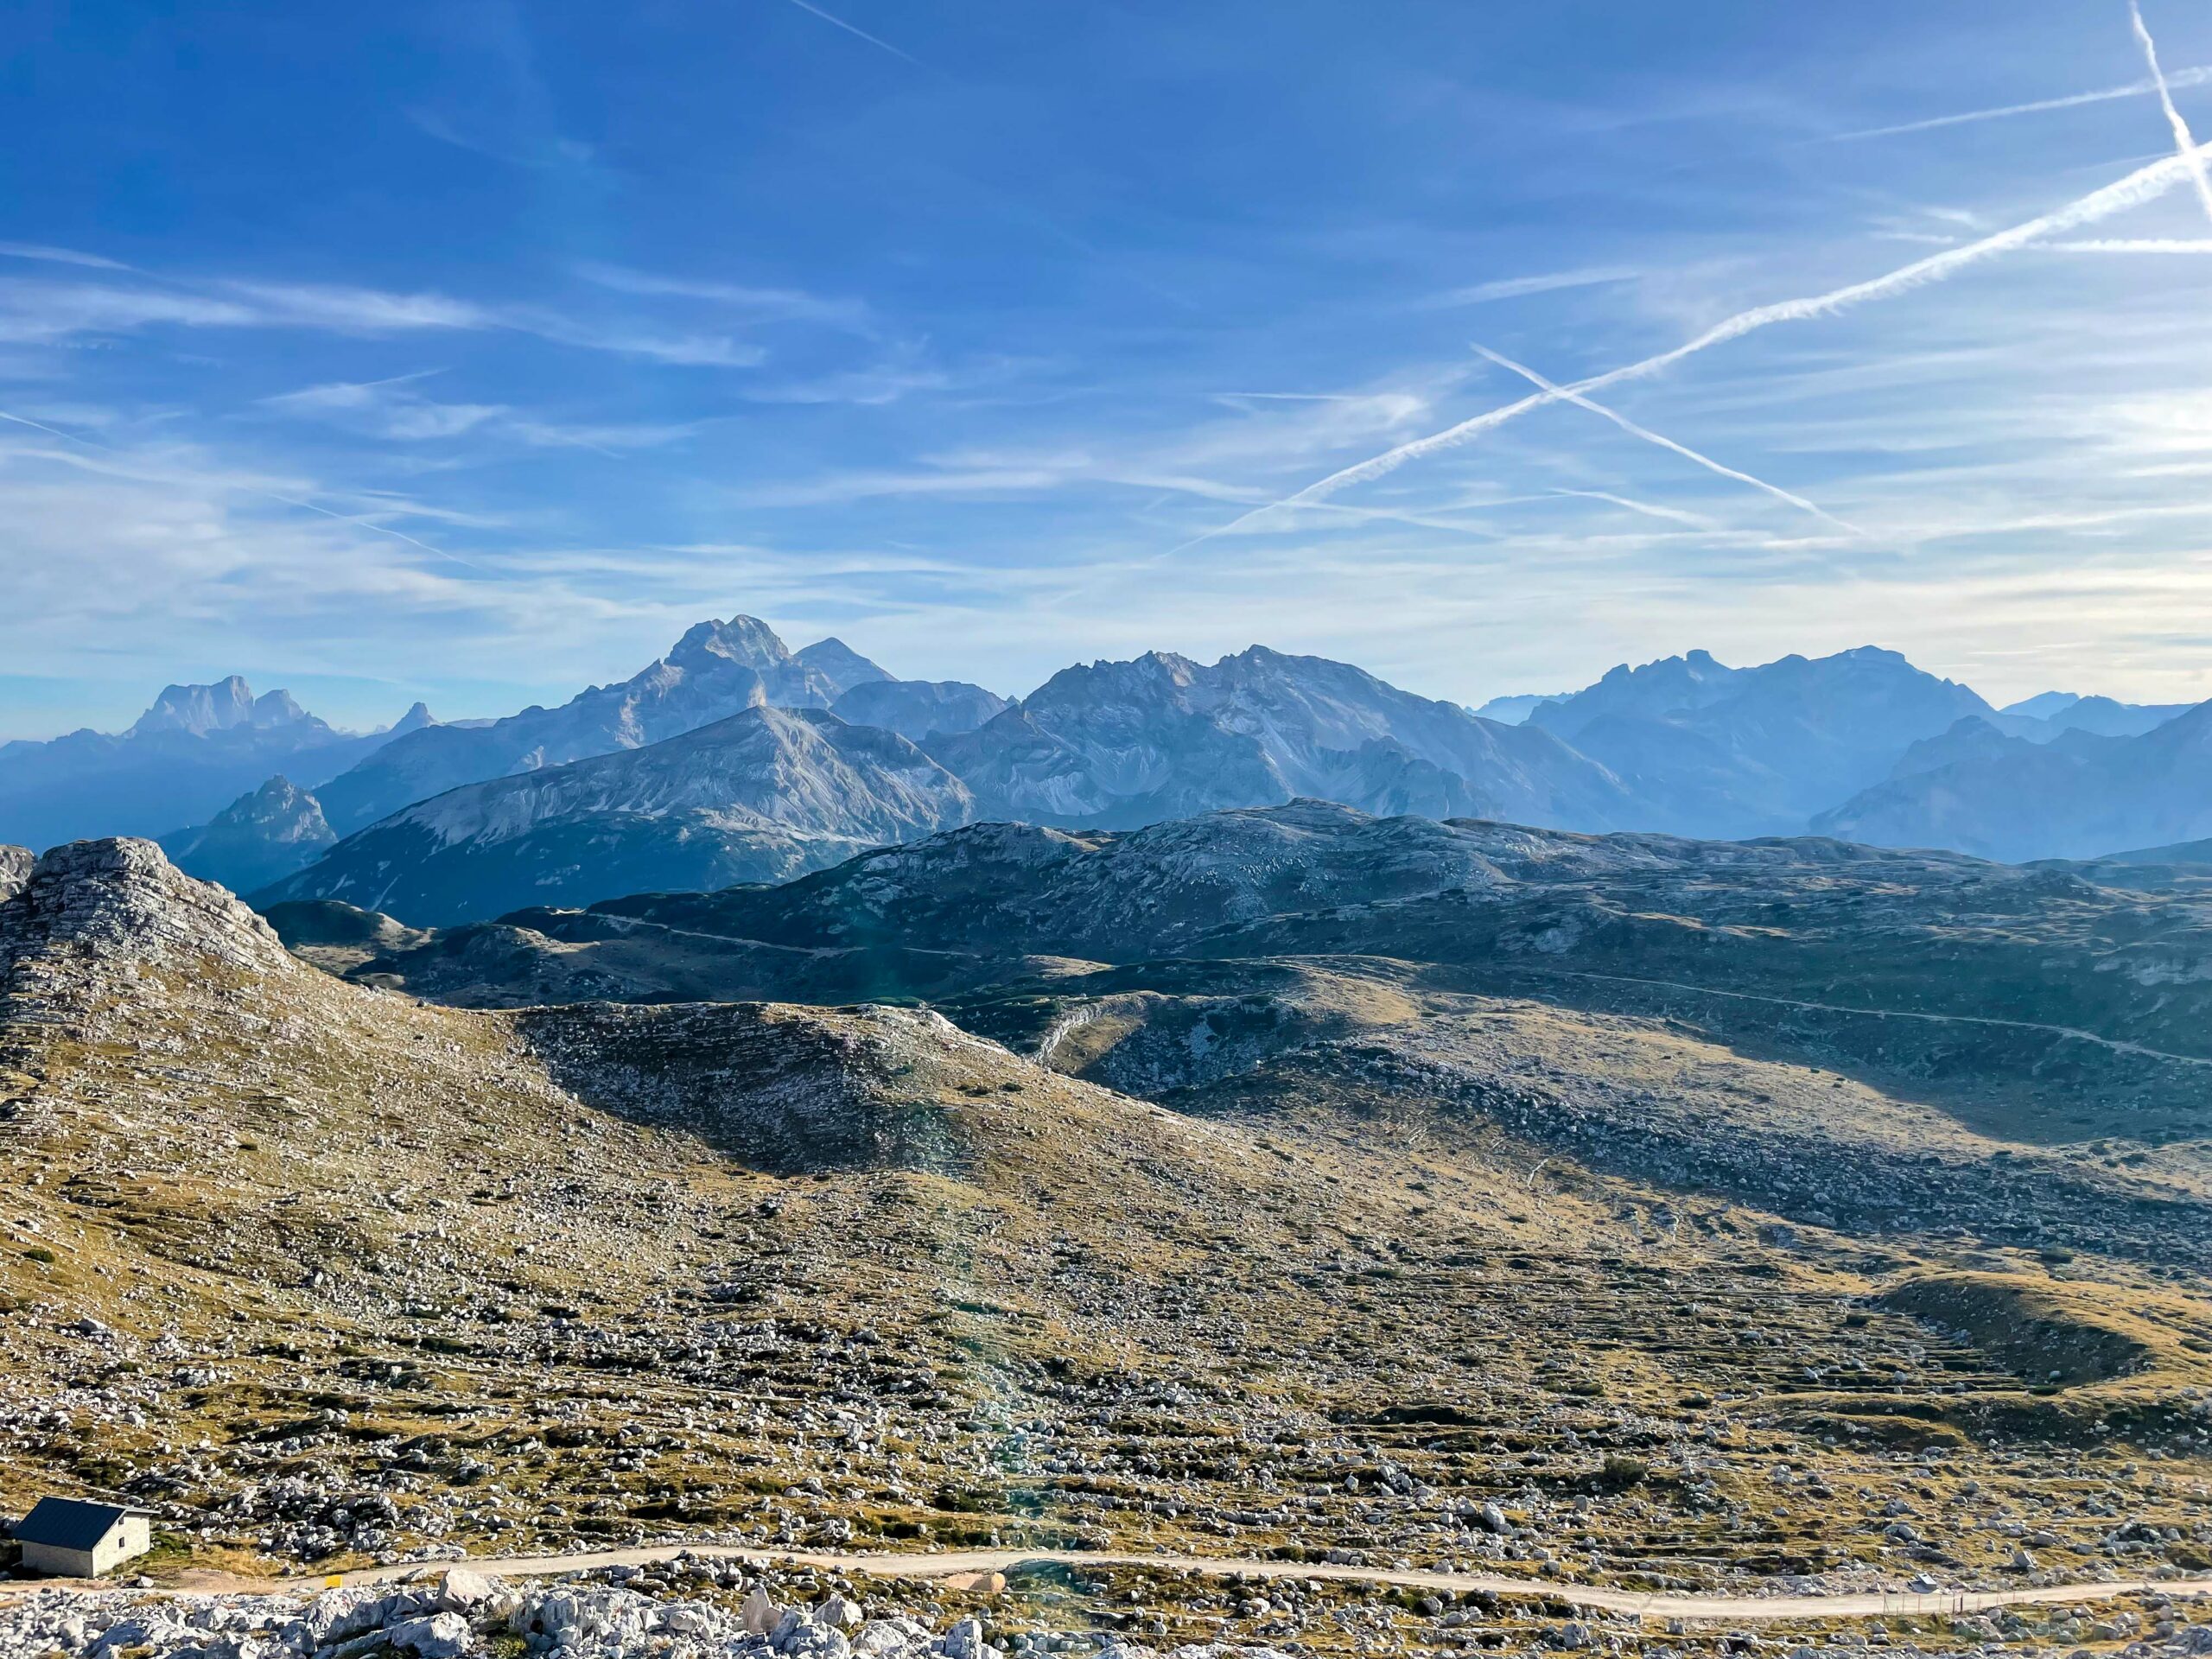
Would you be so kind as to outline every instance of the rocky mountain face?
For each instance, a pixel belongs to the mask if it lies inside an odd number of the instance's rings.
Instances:
[[[688,631],[665,656],[624,683],[589,688],[555,709],[535,707],[480,727],[446,727],[413,734],[316,791],[332,825],[342,836],[413,804],[463,785],[650,745],[756,707],[828,708],[858,676],[883,672],[835,641],[824,641],[811,663],[791,652],[766,624],[747,616],[701,623]]]
[[[1869,788],[1815,821],[1820,832],[1890,846],[1948,846],[2009,861],[2044,859],[2081,859],[2202,839],[2212,832],[2212,704],[2201,705],[2139,735],[2106,737],[2085,729],[2069,730],[2041,743],[1994,733],[1956,734],[1928,765]]]
[[[233,677],[210,685],[170,685],[126,732],[112,734],[81,730],[47,741],[0,743],[0,837],[41,847],[88,835],[160,834],[182,823],[200,823],[280,770],[311,789],[395,740],[436,723],[420,702],[389,730],[363,736],[343,733],[303,710],[287,691],[255,696],[243,679]]]
[[[1009,707],[1009,701],[977,685],[962,682],[900,681],[887,678],[861,683],[841,696],[831,709],[851,724],[884,728],[925,747],[936,739],[971,732]]]
[[[234,802],[204,826],[159,837],[167,855],[187,874],[240,893],[250,893],[305,866],[337,842],[315,797],[280,774]]]
[[[1533,710],[1529,721],[1611,770],[1635,797],[1634,827],[1712,838],[1798,833],[1820,812],[1884,778],[1909,745],[1942,734],[1962,718],[1995,712],[1970,689],[1919,671],[1896,652],[1867,647],[1813,660],[1794,655],[1756,668],[1732,669],[1702,651],[1633,668],[1618,667],[1586,691]]]
[[[54,995],[78,995],[107,982],[121,964],[164,968],[204,962],[257,976],[296,976],[301,969],[265,921],[225,891],[184,875],[149,839],[116,838],[66,843],[36,858],[19,888],[0,903],[0,992],[14,1005]]]
[[[339,898],[421,925],[451,922],[530,904],[578,904],[626,891],[780,880],[838,861],[871,845],[922,836],[971,818],[974,799],[959,781],[896,733],[848,725],[825,711],[755,708],[658,743],[464,786],[411,806],[340,842],[315,864],[257,894],[262,903]]]
[[[0,845],[0,903],[13,897],[28,881],[35,857],[29,849],[19,846]]]
[[[1492,816],[1530,823],[1604,828],[1626,822],[1633,804],[1615,777],[1544,733],[1481,721],[1454,704],[1414,696],[1351,666],[1255,647],[1207,667],[1167,652],[1071,669],[974,732],[934,743],[933,753],[974,791],[983,815],[1072,826],[1128,827],[1224,808],[1275,804],[1303,795],[1331,799],[1376,812]]]

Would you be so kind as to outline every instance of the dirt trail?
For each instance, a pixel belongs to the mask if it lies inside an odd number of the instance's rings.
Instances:
[[[514,1576],[539,1576],[605,1566],[656,1564],[685,1554],[760,1564],[784,1563],[887,1577],[926,1579],[976,1572],[1002,1572],[1024,1564],[1055,1564],[1071,1567],[1150,1567],[1213,1575],[1239,1573],[1258,1578],[1345,1580],[1457,1592],[1484,1591],[1517,1599],[1554,1599],[1582,1606],[1663,1619],[1744,1622],[1969,1612],[2015,1605],[2082,1603],[2151,1589],[2171,1596],[2212,1596],[2212,1577],[2150,1580],[2134,1580],[1933,1593],[1859,1592],[1828,1595],[1732,1596],[1649,1592],[1497,1575],[1155,1554],[1099,1552],[951,1551],[938,1554],[772,1552],[709,1546],[666,1545],[548,1556],[474,1559],[467,1564],[487,1573]],[[424,1570],[423,1563],[239,1586],[291,1591],[392,1581]]]
[[[2212,1067],[2212,1058],[2179,1054],[2121,1039],[2110,1039],[2081,1028],[1993,1017],[1841,1005],[1724,989],[1681,982],[1542,967],[1525,968],[1516,964],[1515,970],[1545,976],[1677,990],[1700,995],[1866,1018],[1977,1026],[2036,1032],[2091,1044],[2117,1052],[2199,1067]]]

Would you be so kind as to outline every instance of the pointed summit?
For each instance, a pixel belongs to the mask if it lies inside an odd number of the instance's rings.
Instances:
[[[423,728],[440,724],[425,702],[418,700],[389,728],[386,736],[396,737]]]
[[[313,719],[288,690],[279,689],[265,694],[253,701],[249,714],[250,723],[257,729],[264,729],[301,723]]]
[[[833,636],[805,647],[795,654],[794,661],[821,677],[840,695],[860,685],[894,680],[894,676]]]

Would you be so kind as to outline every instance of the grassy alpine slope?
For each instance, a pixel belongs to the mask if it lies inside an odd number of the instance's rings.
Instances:
[[[1498,1111],[1404,1089],[1388,1069],[1315,1066],[1302,1046],[1155,1103],[1034,1063],[925,1010],[750,1005],[459,1011],[335,980],[289,957],[250,912],[172,872],[145,843],[86,843],[49,861],[1,913],[9,1189],[0,1493],[13,1506],[47,1489],[116,1495],[157,1506],[174,1560],[358,1562],[435,1544],[505,1552],[671,1535],[785,1544],[1058,1544],[1466,1564],[1630,1586],[1725,1587],[1793,1573],[1834,1586],[2204,1566],[2209,1306],[2131,1261],[1928,1231],[1867,1236],[1611,1166]],[[1491,1039],[1518,1065],[1628,1073],[1622,1045],[1692,1113],[1827,1081],[1618,1016],[1540,1008],[1491,1020]],[[1911,1298],[1932,1277],[1999,1274],[2035,1288],[2050,1346],[1974,1338],[1977,1318]],[[1404,988],[1335,977],[1306,1005],[1344,1039],[1423,1021]]]

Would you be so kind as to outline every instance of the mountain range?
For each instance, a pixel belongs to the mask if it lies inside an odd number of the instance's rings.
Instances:
[[[18,741],[0,744],[0,840],[43,848],[67,840],[115,834],[157,835],[203,821],[280,771],[312,790],[392,741],[423,730],[440,729],[426,707],[418,702],[391,728],[364,735],[340,731],[304,710],[288,691],[274,690],[256,697],[245,679],[235,676],[207,685],[168,685],[130,728],[116,734],[82,729],[45,741]]]
[[[2100,735],[2086,728],[2064,730],[2042,744],[2007,734],[1986,721],[1967,721],[1922,751],[1918,764],[1815,817],[1812,826],[1821,833],[1883,844],[1936,844],[2005,861],[2088,857],[2198,841],[2212,836],[2212,705],[2207,703],[2134,735]]]
[[[1615,776],[1546,733],[1484,721],[1458,705],[1406,693],[1353,666],[1254,647],[1207,666],[1165,652],[1063,670],[1037,691],[971,733],[940,742],[933,752],[976,791],[986,816],[1070,825],[1127,828],[1225,807],[1276,804],[1302,796],[1326,798],[1376,813],[1496,817],[1536,823],[1616,828],[1632,819],[1636,804]]]
[[[1945,847],[2001,859],[2087,858],[2212,836],[2212,791],[2190,709],[2054,692],[1999,709],[1972,690],[1876,647],[1734,668],[1700,651],[1611,672],[1567,696],[1494,699],[1497,718],[1401,690],[1352,665],[1255,646],[1207,664],[1166,652],[1071,666],[1015,702],[966,682],[904,681],[834,638],[793,652],[766,624],[742,615],[696,625],[662,658],[630,678],[496,720],[439,725],[419,708],[391,732],[359,739],[336,733],[280,692],[256,699],[241,681],[169,689],[130,732],[0,748],[0,815],[11,782],[79,766],[93,782],[23,809],[35,823],[68,804],[73,831],[152,825],[181,868],[275,903],[341,897],[419,924],[445,924],[533,904],[583,905],[628,893],[786,880],[863,849],[981,819],[1106,831],[1306,798],[1380,816],[1486,820],[1586,832],[1633,830],[1723,839],[1816,832],[1885,845]]]
[[[1755,668],[1731,669],[1702,651],[1632,669],[1623,666],[1573,697],[1538,706],[1528,721],[1611,769],[1637,798],[1637,827],[1681,834],[1730,838],[1801,831],[1813,815],[1884,778],[1899,752],[1968,716],[1994,711],[1967,687],[1923,674],[1895,652],[1866,647],[1815,660],[1795,655]]]
[[[530,905],[586,903],[618,891],[782,881],[879,844],[916,838],[970,820],[975,800],[959,780],[896,732],[845,723],[824,709],[757,707],[654,744],[461,786],[407,808],[341,841],[314,864],[265,889],[263,902],[337,897],[421,923],[445,923]]]
[[[319,794],[326,816],[341,836],[448,789],[656,743],[755,706],[827,709],[853,686],[889,678],[887,672],[832,639],[794,654],[764,623],[741,616],[696,625],[662,658],[624,683],[588,688],[558,708],[533,707],[474,728],[437,728],[415,733],[333,779]]]

